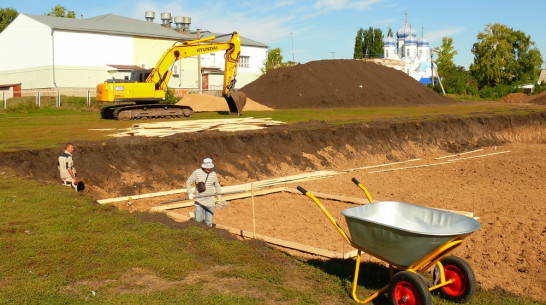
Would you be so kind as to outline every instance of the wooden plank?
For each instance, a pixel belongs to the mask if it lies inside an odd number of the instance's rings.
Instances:
[[[168,210],[180,208],[187,207],[194,205],[195,200],[186,200],[177,203],[169,204],[158,206],[152,207],[149,211],[154,212]],[[251,196],[251,192],[246,192],[244,193],[221,196],[223,200],[232,200],[246,198]],[[254,192],[254,196],[259,196],[279,192],[283,191],[285,187],[278,187],[280,188],[267,189],[256,191]]]
[[[154,193],[150,193],[138,195],[126,196],[114,198],[110,198],[98,200],[96,201],[100,204],[104,204],[108,203],[126,201],[130,198],[133,200],[149,198],[160,196],[172,195],[175,194],[186,193],[186,189],[184,188],[182,189],[178,189],[167,191],[158,192]]]
[[[440,165],[449,164],[453,162],[448,161],[447,162],[443,162],[437,163],[428,164],[413,166],[396,168],[381,170],[367,172],[370,174],[373,173],[377,173],[393,171],[401,170],[418,168],[435,166]]]
[[[330,177],[339,173],[332,171],[316,171],[318,172],[307,173],[266,180],[258,181],[254,182],[255,188],[264,188],[286,183],[291,183],[299,181],[305,181]],[[103,204],[115,202],[127,201],[130,198],[135,200],[175,194],[186,193],[186,189],[185,188],[179,189],[139,195],[126,196],[114,198],[102,199],[97,201],[98,203]],[[250,191],[250,182],[245,184],[226,186],[222,186],[222,190],[226,192],[233,191]]]
[[[409,162],[413,162],[423,160],[420,158],[415,158],[417,159],[412,159],[408,160],[395,162],[383,164],[375,165],[368,166],[355,168],[344,170],[341,172],[349,172],[359,170],[375,168],[380,167],[395,165],[404,163]]]
[[[434,160],[437,160],[447,158],[454,157],[458,156],[472,153],[476,152],[483,151],[483,149],[476,149],[478,150],[474,150],[461,153],[457,154],[450,155],[434,158]]]
[[[447,160],[451,162],[462,160],[466,160],[469,159],[478,158],[495,155],[507,153],[511,152],[508,149],[507,151],[503,151],[499,152],[484,154],[475,156],[460,158]]]
[[[449,209],[433,208],[435,209],[449,212],[465,216],[472,218],[474,218],[474,216],[473,212],[463,211],[461,211]]]
[[[364,199],[353,197],[344,196],[328,194],[319,192],[309,191],[312,195],[318,198],[320,198],[338,201],[357,204],[367,204],[370,202],[366,199]],[[286,187],[285,190],[286,191],[291,193],[300,194],[302,193],[296,189]]]
[[[357,250],[352,250],[345,253],[341,253],[323,249],[305,245],[298,243],[279,239],[259,234],[255,234],[252,232],[242,230],[219,224],[215,224],[216,228],[222,229],[245,238],[254,238],[262,240],[268,243],[283,247],[329,258],[349,258],[357,256]],[[176,212],[168,211],[163,211],[170,217],[177,221],[185,222],[191,220],[191,218],[185,215]]]
[[[301,244],[299,243],[283,240],[259,234],[255,234],[255,238],[266,242],[275,245],[287,248],[328,258],[348,258],[351,253],[357,251],[351,251],[346,254],[318,248]],[[231,233],[242,237],[249,238],[253,238],[254,234],[251,232],[233,228],[218,224],[215,227],[226,230]]]

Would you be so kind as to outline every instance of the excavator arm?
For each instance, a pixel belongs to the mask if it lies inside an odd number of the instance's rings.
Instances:
[[[144,82],[126,83],[106,83],[97,85],[97,100],[108,102],[134,102],[138,105],[120,107],[116,106],[105,107],[102,112],[102,116],[106,118],[125,118],[133,119],[138,118],[139,114],[127,114],[127,110],[135,112],[141,109],[148,111],[167,107],[176,108],[175,106],[163,106],[159,107],[158,102],[165,98],[165,92],[175,64],[179,59],[225,50],[225,66],[222,93],[228,104],[230,113],[239,115],[246,103],[246,95],[234,89],[236,81],[237,70],[241,49],[241,39],[237,32],[228,34],[208,37],[196,40],[177,43],[167,50],[163,54]],[[231,36],[229,42],[212,42],[214,39]],[[186,109],[183,116],[191,116]],[[126,111],[125,115],[117,116],[121,111]],[[179,111],[174,116],[180,116]],[[154,116],[145,114],[145,116],[154,117]]]
[[[225,66],[223,84],[223,95],[227,102],[231,113],[234,114],[240,114],[246,102],[246,95],[241,92],[236,92],[234,89],[236,81],[237,71],[241,48],[241,39],[237,32],[229,34],[207,37],[202,39],[180,43],[178,43],[164,52],[164,53],[146,80],[147,83],[155,83],[155,90],[166,90],[168,82],[172,74],[175,63],[180,59],[225,50]],[[224,36],[231,36],[230,42],[208,42]]]

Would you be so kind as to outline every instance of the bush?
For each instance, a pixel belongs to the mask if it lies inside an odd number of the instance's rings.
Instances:
[[[167,90],[165,97],[165,100],[160,103],[163,104],[172,104],[170,105],[176,104],[179,100],[179,98],[177,98],[172,90]]]
[[[488,99],[499,99],[505,96],[510,93],[514,93],[518,91],[516,86],[508,85],[498,85],[494,87],[484,87],[479,90],[479,95],[481,98]]]

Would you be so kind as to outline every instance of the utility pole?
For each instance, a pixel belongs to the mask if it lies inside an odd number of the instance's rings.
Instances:
[[[431,68],[432,74],[433,86],[434,88],[434,73],[435,71],[437,76],[443,95],[445,96],[446,94],[438,72],[434,66],[433,57],[433,53],[431,50]]]
[[[434,88],[435,83],[434,80],[434,68],[433,57],[433,53],[431,49],[430,53],[431,63],[431,75],[432,87]]]
[[[332,53],[332,59],[334,59],[334,56],[336,52],[330,52],[328,53]]]
[[[293,34],[294,33],[290,32],[291,39],[292,49],[292,62],[295,63],[294,54],[293,39]]]
[[[202,83],[201,66],[201,57],[202,56],[198,55],[198,72],[197,70],[198,76],[198,85],[199,93],[203,93],[201,91],[202,87]],[[198,41],[201,37],[201,29],[199,28],[197,28],[196,32]]]

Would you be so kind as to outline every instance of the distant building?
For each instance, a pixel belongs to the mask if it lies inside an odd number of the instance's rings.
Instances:
[[[543,84],[546,83],[546,69],[542,69],[539,76],[537,83],[539,84]]]
[[[166,19],[162,14],[163,24],[153,22],[154,12],[146,12],[147,21],[110,14],[84,19],[77,19],[21,14],[0,34],[0,84],[21,84],[23,90],[29,89],[68,88],[88,88],[94,90],[97,84],[111,78],[126,78],[132,69],[153,68],[163,53],[177,41],[196,40],[197,34],[189,30],[190,18],[184,17],[175,17],[176,26],[171,27],[170,13]],[[220,88],[223,80],[224,57],[225,51],[201,55],[200,72],[197,56],[182,59],[173,67],[173,74],[168,84],[168,88],[207,89]],[[239,88],[259,78],[267,56],[268,46],[243,36],[236,88]],[[218,34],[202,31],[202,37],[217,36]],[[230,37],[223,37],[215,41],[227,41]],[[226,29],[222,34],[229,33],[237,29]]]
[[[397,38],[396,41],[391,35],[384,39],[383,56],[385,60],[382,64],[402,71],[422,83],[431,83],[433,72],[431,68],[431,56],[430,43],[423,35],[419,38],[416,37],[416,31],[407,23],[407,13],[404,26],[399,29],[396,34]]]

